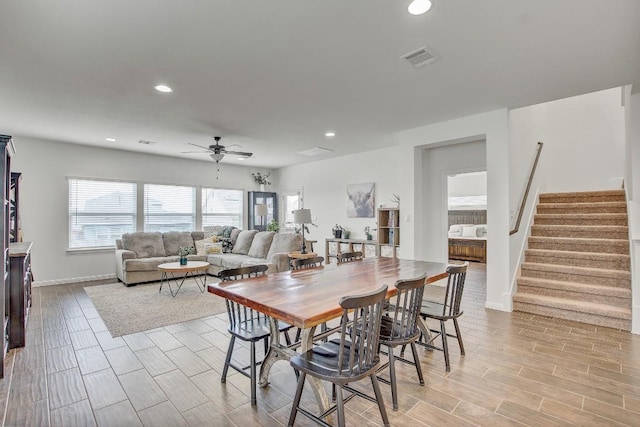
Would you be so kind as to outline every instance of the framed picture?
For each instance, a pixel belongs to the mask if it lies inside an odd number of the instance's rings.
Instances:
[[[361,184],[349,184],[347,187],[347,217],[352,218],[373,218],[375,211],[375,183],[365,183]]]

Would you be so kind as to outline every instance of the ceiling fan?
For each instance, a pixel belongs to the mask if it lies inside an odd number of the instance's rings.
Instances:
[[[201,146],[196,144],[190,143],[189,144],[203,149],[206,151],[198,151],[182,152],[185,153],[210,153],[210,157],[217,163],[224,158],[225,154],[235,155],[246,158],[252,157],[253,153],[247,152],[229,151],[226,147],[219,144],[221,137],[219,136],[214,136],[215,144],[213,144],[208,147]],[[234,144],[228,147],[239,146],[238,144]]]

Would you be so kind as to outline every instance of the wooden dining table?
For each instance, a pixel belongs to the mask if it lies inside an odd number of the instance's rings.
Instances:
[[[319,268],[280,272],[259,277],[230,282],[221,282],[208,285],[208,292],[247,306],[270,316],[271,328],[271,345],[261,366],[259,384],[263,387],[268,385],[268,377],[271,366],[279,360],[288,360],[295,355],[298,347],[304,352],[312,348],[317,326],[342,316],[342,309],[338,302],[343,296],[364,294],[376,290],[382,285],[388,285],[388,299],[398,293],[394,285],[397,280],[415,278],[424,274],[428,275],[427,284],[446,278],[446,263],[440,263],[392,258],[376,257],[348,263],[327,265]],[[290,346],[281,345],[278,324],[279,320],[302,329],[301,342]],[[312,379],[310,382],[322,413],[330,406],[330,400],[319,380]],[[419,326],[427,336],[430,332],[424,323],[420,322]]]

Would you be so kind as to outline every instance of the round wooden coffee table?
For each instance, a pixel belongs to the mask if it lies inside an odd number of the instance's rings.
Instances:
[[[206,272],[210,265],[208,262],[202,261],[188,261],[186,265],[182,265],[178,262],[165,263],[158,265],[158,270],[162,272],[160,287],[159,292],[160,293],[165,282],[168,284],[171,295],[175,297],[187,278],[192,277],[203,294],[206,287],[206,280],[207,276]],[[172,289],[171,282],[173,282],[177,287],[175,294]]]

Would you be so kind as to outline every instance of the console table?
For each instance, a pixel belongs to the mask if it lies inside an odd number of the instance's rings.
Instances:
[[[9,285],[10,288],[9,293],[9,348],[24,347],[26,342],[26,329],[28,318],[29,310],[31,306],[31,283],[32,279],[31,270],[31,242],[16,242],[9,245],[10,268]]]
[[[341,244],[347,244],[348,246],[347,252],[352,252],[357,250],[361,250],[363,254],[363,258],[366,257],[366,250],[365,246],[372,245],[374,250],[375,256],[379,256],[377,241],[376,240],[356,239],[332,238],[326,238],[325,241],[325,263],[330,264],[332,258],[337,258],[337,254],[345,252],[341,250]],[[330,243],[337,243],[337,250],[336,254],[330,254],[329,249]],[[354,245],[360,245],[360,249],[354,249]]]

